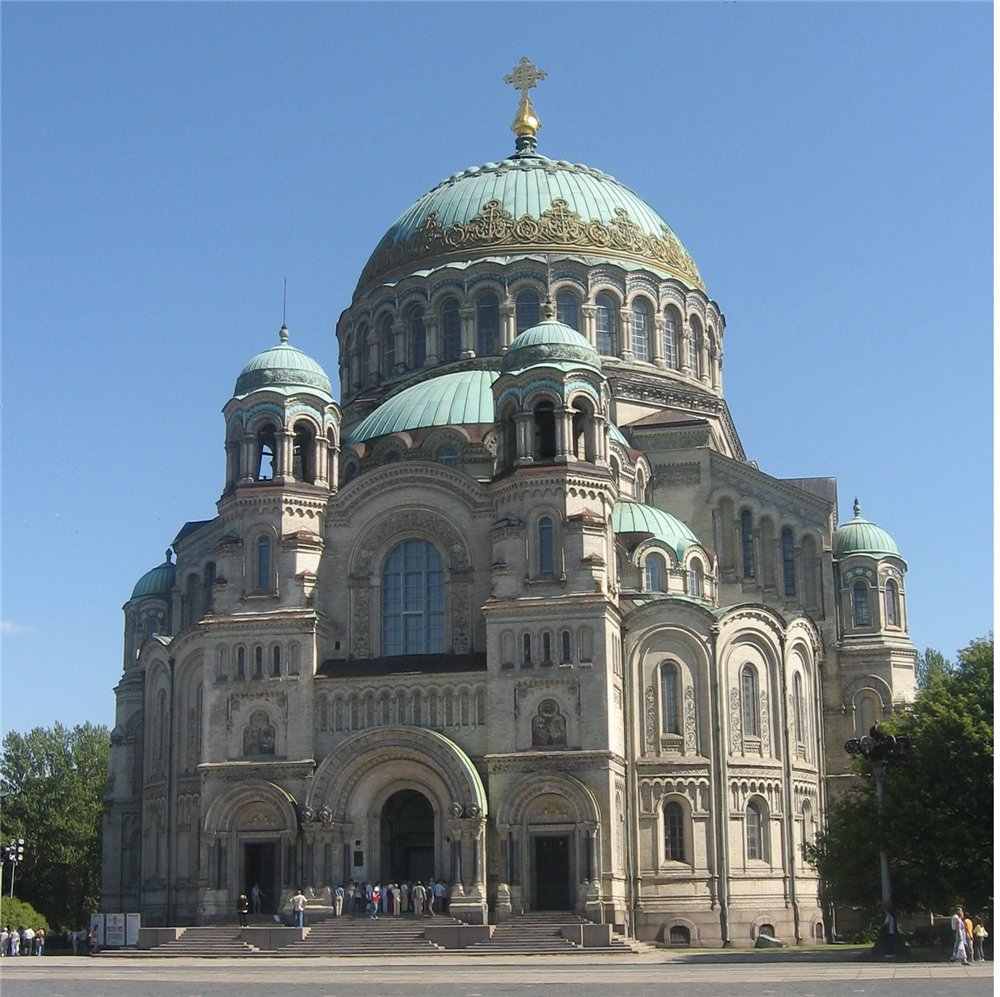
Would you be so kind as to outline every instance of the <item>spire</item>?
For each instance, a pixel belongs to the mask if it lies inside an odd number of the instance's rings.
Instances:
[[[283,277],[283,283],[282,306],[282,323],[279,332],[279,339],[282,344],[287,343],[289,336],[286,321],[287,291],[287,277]]]
[[[522,57],[512,71],[504,77],[504,82],[512,86],[520,92],[520,99],[516,115],[511,127],[516,137],[516,146],[517,154],[533,154],[536,148],[536,137],[541,125],[529,95],[529,90],[535,87],[540,80],[546,78],[547,73],[537,67],[526,57]]]
[[[857,497],[854,498],[853,508],[854,518],[860,518],[861,513],[861,509],[859,501]]]

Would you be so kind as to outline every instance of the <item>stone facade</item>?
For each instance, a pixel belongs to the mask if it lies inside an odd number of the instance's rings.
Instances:
[[[473,923],[539,907],[573,909],[654,940],[749,946],[762,928],[791,941],[821,939],[825,920],[815,871],[802,855],[848,766],[842,743],[913,694],[915,653],[907,635],[904,560],[894,551],[855,551],[836,557],[837,501],[833,479],[778,480],[747,461],[722,392],[724,317],[698,283],[588,247],[542,246],[534,228],[528,245],[499,259],[474,241],[411,267],[397,257],[394,282],[362,284],[337,326],[344,405],[335,403],[320,378],[258,361],[225,408],[226,482],[214,520],[186,524],[172,543],[177,557],[125,604],[125,665],[118,686],[104,832],[103,908],[142,911],[147,924],[205,923],[234,916],[238,894],[258,880],[271,907],[302,885],[321,903],[337,882],[435,876],[449,882],[453,913]],[[488,421],[413,417],[406,427],[366,436],[366,418],[402,391],[433,391],[442,374],[491,371],[492,413]],[[577,332],[522,348],[517,334],[554,312]]]

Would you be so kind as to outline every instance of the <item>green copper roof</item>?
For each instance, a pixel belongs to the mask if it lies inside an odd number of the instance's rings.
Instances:
[[[685,523],[665,511],[646,505],[629,501],[619,501],[614,507],[612,515],[612,527],[616,533],[649,533],[673,549],[678,558],[682,557],[685,550],[690,544],[699,544],[698,539]]]
[[[556,362],[568,362],[572,364],[585,364],[599,370],[601,366],[599,354],[583,335],[570,327],[554,319],[546,319],[537,325],[525,330],[516,337],[502,360],[502,370],[507,371],[524,369],[531,366]]]
[[[639,259],[652,268],[679,276],[692,286],[703,286],[694,262],[663,218],[638,195],[611,176],[589,166],[551,159],[533,152],[516,154],[503,160],[470,167],[442,181],[405,210],[389,228],[365,268],[359,286],[364,286],[395,268],[444,254],[514,251],[541,246],[598,255]]]
[[[238,377],[233,395],[242,396],[255,390],[264,389],[287,393],[306,388],[328,397],[332,402],[332,389],[330,381],[320,364],[287,342],[288,332],[284,325],[280,331],[281,343],[256,355],[246,364]]]
[[[845,557],[853,553],[901,555],[896,542],[890,534],[870,521],[861,517],[860,504],[855,500],[853,518],[840,526],[834,533],[833,546],[835,557]]]
[[[627,448],[631,448],[631,445],[618,427],[613,424],[609,423],[609,432],[610,438]]]
[[[491,386],[499,375],[495,370],[468,370],[443,374],[412,386],[391,397],[362,420],[350,433],[350,443],[360,443],[381,436],[402,431],[439,426],[494,423],[494,407]]]
[[[167,554],[167,560],[148,571],[138,580],[132,592],[131,599],[135,599],[154,596],[168,596],[174,585],[176,569],[170,558],[170,550]]]

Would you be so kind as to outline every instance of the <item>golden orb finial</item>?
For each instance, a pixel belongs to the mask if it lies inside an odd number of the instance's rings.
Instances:
[[[537,133],[541,125],[529,95],[529,90],[535,87],[540,80],[545,79],[548,73],[536,67],[527,57],[523,57],[511,72],[504,77],[504,82],[521,92],[517,113],[511,127],[517,139],[517,151],[534,151]]]

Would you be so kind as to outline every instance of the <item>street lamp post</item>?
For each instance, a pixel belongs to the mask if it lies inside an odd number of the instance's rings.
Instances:
[[[882,732],[877,722],[870,730],[869,734],[861,738],[852,738],[846,742],[845,749],[848,754],[861,756],[870,763],[875,786],[877,811],[881,823],[884,806],[887,771],[890,764],[906,764],[911,757],[912,743],[910,737],[889,735]],[[881,886],[881,897],[884,910],[889,914],[892,910],[892,894],[888,858],[883,835],[879,843]]]
[[[17,864],[24,861],[25,841],[22,837],[10,841],[3,849],[3,862],[11,862],[11,876],[9,897],[13,898],[13,893],[15,874]]]

